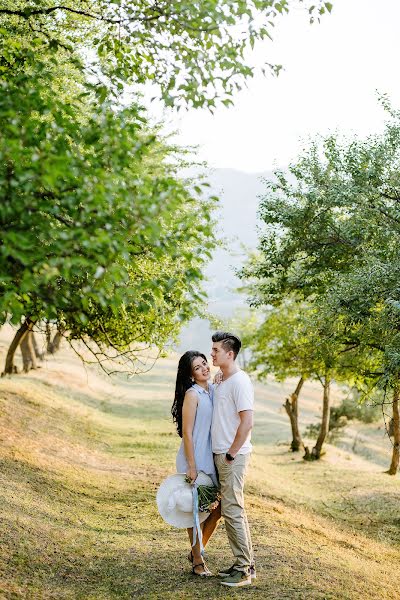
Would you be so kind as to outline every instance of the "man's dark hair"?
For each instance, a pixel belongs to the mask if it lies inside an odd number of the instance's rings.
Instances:
[[[241,348],[241,341],[239,337],[234,334],[228,332],[218,331],[212,335],[212,342],[222,342],[222,346],[226,352],[233,351],[235,360]]]

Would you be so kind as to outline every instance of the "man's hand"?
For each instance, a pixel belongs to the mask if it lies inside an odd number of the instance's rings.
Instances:
[[[233,442],[227,453],[231,454],[234,458],[240,450],[242,446],[246,440],[252,428],[253,424],[253,410],[245,410],[239,412],[240,423],[238,428]],[[228,463],[227,459],[224,460]]]
[[[219,384],[222,382],[223,378],[223,374],[221,370],[219,370],[214,377],[213,382],[213,383],[218,385]]]
[[[236,455],[231,453],[229,450],[225,455],[224,459],[226,464],[232,464],[234,461]],[[231,461],[228,457],[229,454],[229,457],[232,457]]]

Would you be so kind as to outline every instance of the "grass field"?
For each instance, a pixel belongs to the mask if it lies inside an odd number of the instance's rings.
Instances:
[[[392,600],[400,598],[398,578],[400,559],[400,478],[384,475],[380,459],[375,462],[329,445],[326,456],[317,463],[307,463],[287,451],[289,429],[286,416],[279,409],[287,387],[272,383],[257,387],[255,443],[246,496],[259,576],[252,588],[231,591],[220,586],[216,578],[201,580],[190,575],[186,532],[168,527],[158,515],[154,496],[160,481],[172,471],[179,442],[169,416],[177,358],[161,360],[151,372],[132,380],[110,379],[94,370],[84,371],[77,358],[64,349],[35,373],[0,380],[0,597],[39,599],[179,599],[183,598],[218,599],[244,597],[277,600],[355,599]],[[232,560],[224,528],[221,524],[207,552],[210,569],[229,566]],[[303,401],[303,424],[316,420],[320,392],[317,386],[308,385]],[[383,457],[386,443],[375,431],[379,451]],[[3,362],[7,339],[2,335],[0,358]]]

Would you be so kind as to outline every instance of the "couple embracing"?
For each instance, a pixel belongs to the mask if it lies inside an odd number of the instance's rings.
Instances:
[[[212,576],[203,559],[203,550],[216,528],[220,517],[224,517],[226,530],[234,559],[233,566],[218,572],[222,584],[231,587],[249,586],[256,575],[249,527],[245,510],[243,493],[246,469],[248,465],[252,448],[250,440],[253,423],[253,411],[254,393],[250,378],[237,365],[235,361],[241,347],[241,341],[236,335],[225,332],[216,332],[212,337],[212,349],[211,354],[213,365],[219,367],[220,371],[214,384],[210,382],[210,368],[204,355],[195,351],[188,351],[180,359],[178,368],[174,403],[172,409],[172,414],[182,441],[176,460],[177,473],[186,473],[186,481],[196,487],[200,476],[205,473],[219,489],[220,502],[213,502],[211,512],[204,514],[201,527],[194,509],[191,523],[195,527],[187,527],[192,548],[188,558],[192,565],[193,574],[202,577]],[[198,532],[196,536],[196,521]]]

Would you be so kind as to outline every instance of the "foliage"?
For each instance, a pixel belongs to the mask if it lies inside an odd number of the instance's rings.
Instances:
[[[258,377],[263,381],[271,373],[279,382],[291,377],[302,377],[306,379],[313,379],[321,381],[327,371],[337,380],[348,380],[348,371],[354,369],[355,363],[363,358],[357,353],[348,354],[340,342],[338,325],[336,321],[326,319],[323,309],[317,302],[301,301],[292,296],[288,296],[280,305],[267,307],[264,312],[263,321],[254,332],[251,344],[252,356],[249,367],[256,372]]]
[[[349,394],[345,396],[339,405],[330,407],[329,430],[328,441],[333,442],[340,433],[343,428],[347,426],[349,421],[356,420],[366,423],[372,423],[378,421],[382,414],[381,404],[383,403],[382,393],[377,392],[373,403],[372,401],[365,402],[357,389],[353,389]],[[311,438],[317,438],[319,431],[319,424],[310,424],[305,429],[305,436]]]
[[[357,389],[353,389],[350,394],[346,395],[338,406],[331,407],[331,418],[330,423],[331,429],[343,416],[347,420],[358,420],[365,423],[371,423],[375,422],[380,418],[382,413],[380,403],[381,405],[383,399],[381,393],[377,394],[373,401],[363,402],[360,394]]]
[[[341,344],[344,352],[357,354],[358,369],[353,369],[353,376],[362,380],[380,381],[383,386],[398,374],[400,366],[399,325],[399,272],[400,182],[399,178],[400,136],[399,116],[393,110],[384,134],[361,141],[355,140],[347,144],[341,144],[336,137],[329,137],[320,144],[315,143],[289,170],[289,175],[277,171],[275,181],[268,183],[268,193],[261,202],[260,215],[265,225],[260,244],[260,254],[249,263],[241,275],[252,279],[252,303],[261,305],[270,303],[279,305],[288,293],[317,304],[319,317],[326,323],[327,340]],[[362,354],[369,367],[361,368],[360,363]]]
[[[180,105],[189,104],[194,107],[207,106],[212,109],[219,97],[226,106],[233,104],[233,96],[254,72],[247,59],[247,50],[259,41],[270,37],[277,17],[288,12],[291,5],[299,5],[309,11],[311,21],[332,10],[332,4],[321,0],[292,2],[285,0],[236,0],[228,3],[223,0],[208,0],[194,3],[183,0],[97,0],[66,0],[60,4],[54,0],[6,0],[0,9],[0,26],[29,27],[39,39],[44,39],[56,47],[79,50],[90,72],[111,81],[116,90],[122,90],[122,82],[137,84],[152,82],[158,85],[164,102],[168,105]],[[267,65],[278,73],[281,65]]]
[[[269,307],[265,310],[263,321],[253,333],[251,344],[252,356],[249,367],[257,372],[257,376],[261,379],[265,379],[272,372],[277,379],[282,381],[289,377],[302,375],[309,376],[310,366],[307,359],[306,349],[307,345],[307,312],[312,308],[305,303],[301,305],[288,298],[278,307]]]
[[[52,0],[5,1],[0,8],[0,86],[0,119],[6,123],[0,134],[0,224],[2,232],[0,247],[0,321],[53,322],[73,339],[82,340],[100,363],[110,358],[130,356],[131,343],[162,346],[179,331],[180,323],[197,312],[203,300],[199,284],[202,278],[202,267],[214,244],[211,220],[212,200],[206,198],[200,183],[181,180],[178,175],[183,154],[168,145],[148,124],[135,96],[128,101],[120,96],[127,84],[156,83],[166,105],[214,106],[218,97],[229,106],[233,94],[253,71],[244,55],[247,48],[268,36],[276,16],[289,11],[288,1],[223,2],[215,0],[194,4],[180,1],[158,2],[67,0],[60,5]],[[321,2],[309,7],[311,19],[331,9],[331,3]]]
[[[398,394],[400,374],[400,291],[399,285],[400,245],[400,114],[391,109],[387,100],[382,100],[391,117],[382,135],[372,136],[363,141],[355,140],[349,143],[341,143],[336,136],[331,136],[319,143],[315,142],[286,173],[277,170],[275,180],[267,183],[268,193],[261,201],[260,214],[264,227],[260,241],[259,254],[251,257],[241,276],[250,280],[251,303],[256,306],[273,306],[280,311],[288,296],[312,304],[316,322],[311,327],[313,343],[306,347],[306,360],[312,364],[317,350],[330,375],[369,393],[376,387],[392,395],[394,438],[392,463],[388,473],[395,474],[399,464],[400,432],[398,414]],[[326,432],[328,403],[324,401],[323,422]]]
[[[1,232],[0,255],[0,317],[3,324],[8,317],[15,324],[28,315],[35,321],[45,319],[59,324],[70,332],[70,338],[89,338],[99,347],[111,347],[118,352],[126,350],[131,342],[162,345],[179,330],[180,322],[195,313],[202,300],[199,284],[202,278],[201,269],[214,244],[211,217],[213,201],[206,198],[201,184],[179,179],[180,153],[149,128],[138,103],[123,110],[113,106],[106,97],[102,103],[93,95],[91,86],[82,84],[79,96],[69,94],[70,79],[59,75],[65,65],[57,53],[40,58],[31,49],[16,46],[14,53],[25,69],[9,72],[1,78],[0,118],[4,125],[0,133],[0,220]]]

